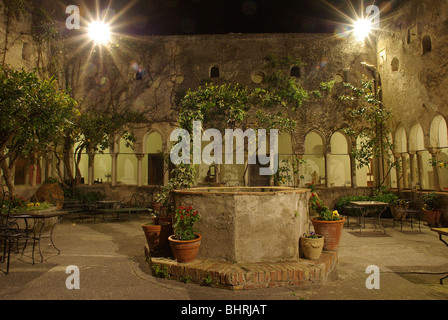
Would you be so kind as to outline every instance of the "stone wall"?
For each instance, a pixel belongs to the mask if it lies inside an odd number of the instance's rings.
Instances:
[[[423,130],[425,147],[431,147],[430,137],[432,121],[436,115],[442,115],[446,120],[448,116],[448,93],[446,89],[448,85],[448,48],[446,44],[448,40],[448,5],[446,1],[432,0],[414,1],[407,1],[388,17],[383,19],[382,30],[378,36],[377,52],[378,58],[378,70],[381,75],[384,105],[392,109],[393,117],[393,131],[401,124],[406,131],[408,139],[412,127],[417,124],[421,125]]]

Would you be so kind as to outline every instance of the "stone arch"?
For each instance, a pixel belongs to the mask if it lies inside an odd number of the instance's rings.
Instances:
[[[430,146],[434,149],[437,161],[442,161],[448,164],[448,133],[447,122],[445,118],[441,115],[436,115],[431,123],[430,134]],[[440,190],[448,191],[448,176],[446,168],[434,168],[438,171],[439,187]]]
[[[447,122],[445,118],[441,115],[436,115],[438,116],[435,116],[431,124],[430,131],[430,146],[434,148],[447,148],[448,146],[448,135]]]
[[[394,142],[395,146],[395,150],[393,150],[397,153],[400,153],[407,152],[407,134],[405,129],[403,125],[400,124],[395,131]]]
[[[409,138],[409,151],[416,152],[425,150],[425,145],[424,140],[425,140],[424,136],[424,132],[422,126],[418,123],[412,126],[410,131]]]
[[[145,133],[145,134],[142,139],[142,151],[144,154],[149,153],[155,153],[158,151],[153,149],[159,147],[159,151],[163,151],[163,137],[159,130],[155,129],[152,128],[152,129]],[[150,138],[152,137],[157,139],[157,146],[153,146],[147,144],[150,143]],[[161,143],[159,145],[158,141],[159,142]]]
[[[330,187],[350,186],[352,181],[351,174],[350,146],[350,139],[346,135],[339,131],[333,133],[330,139],[331,154],[328,160],[330,163],[329,177]]]
[[[311,130],[306,134],[305,139],[305,153],[303,158],[306,162],[303,167],[304,182],[309,183],[313,182],[318,185],[325,184],[326,174],[325,175],[326,170],[325,166],[326,166],[325,156],[326,150],[326,140],[324,135],[317,130]]]

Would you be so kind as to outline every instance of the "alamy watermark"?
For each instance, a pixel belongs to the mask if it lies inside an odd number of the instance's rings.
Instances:
[[[379,267],[374,265],[371,265],[366,268],[366,274],[370,274],[367,278],[365,284],[367,289],[371,290],[376,289],[374,290],[379,290],[380,288],[380,271]]]
[[[66,28],[70,30],[75,29],[80,29],[80,10],[78,6],[74,5],[70,5],[66,7],[66,14],[69,14],[69,16],[66,20]]]
[[[277,129],[271,129],[269,133],[269,147],[268,145],[266,129],[259,129],[257,135],[254,129],[248,129],[244,132],[240,129],[226,129],[224,137],[224,149],[225,159],[223,162],[223,138],[221,132],[216,129],[207,129],[202,135],[202,123],[199,121],[193,121],[193,138],[186,129],[177,129],[172,132],[170,138],[172,142],[179,142],[171,148],[170,157],[171,161],[174,165],[185,164],[201,164],[202,162],[208,165],[215,164],[245,164],[245,137],[247,140],[248,151],[247,164],[257,164],[257,153],[258,155],[258,163],[262,165],[270,165],[267,167],[261,167],[259,170],[260,175],[273,175],[277,173],[279,161],[278,158],[278,135],[279,133]],[[212,137],[214,140],[202,149],[202,142],[210,142]],[[191,139],[193,142],[193,150],[191,150]],[[236,157],[236,163],[234,163],[234,153]]]
[[[78,267],[74,265],[71,265],[66,268],[65,274],[66,273],[71,275],[67,277],[67,278],[65,282],[66,287],[69,291],[74,289],[79,290],[80,288],[80,272],[79,267]]]

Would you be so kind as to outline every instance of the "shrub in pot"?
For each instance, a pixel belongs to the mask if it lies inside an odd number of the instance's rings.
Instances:
[[[183,263],[193,261],[198,253],[202,238],[193,227],[195,223],[199,221],[201,217],[198,210],[194,210],[191,206],[181,206],[176,209],[176,212],[174,218],[174,234],[168,237],[173,254],[178,262]]]
[[[440,208],[439,197],[436,193],[437,192],[430,192],[432,193],[425,194],[422,198],[424,204],[422,209],[425,214],[425,217],[427,222],[430,227],[435,227],[439,225],[441,214]]]
[[[319,215],[318,217],[311,219],[313,224],[315,233],[324,236],[324,250],[331,251],[337,251],[339,247],[342,233],[343,227],[345,223],[345,219],[340,216],[337,210],[331,212],[328,207],[318,196],[314,191],[311,195],[309,203],[311,209],[315,210]]]

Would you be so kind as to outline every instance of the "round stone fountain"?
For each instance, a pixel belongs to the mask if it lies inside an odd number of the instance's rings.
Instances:
[[[175,202],[177,207],[181,205],[188,206],[190,205],[202,215],[202,220],[195,226],[203,237],[198,257],[200,258],[237,263],[254,262],[272,262],[295,261],[299,259],[299,239],[301,235],[309,230],[309,222],[308,201],[310,193],[309,189],[298,189],[283,187],[234,187],[230,188],[208,187],[174,191]]]

